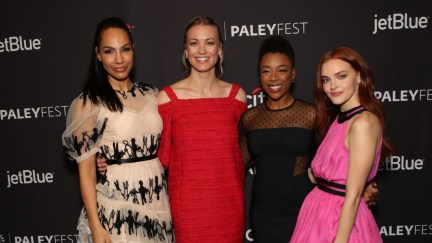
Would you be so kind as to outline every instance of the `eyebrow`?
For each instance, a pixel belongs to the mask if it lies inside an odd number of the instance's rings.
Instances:
[[[116,49],[114,47],[110,46],[103,46],[102,49],[107,49],[105,48],[112,49]],[[130,43],[126,43],[128,44],[125,44],[119,48],[124,48],[125,47],[133,45]]]
[[[195,40],[193,41],[199,41],[199,39],[195,38],[190,38],[189,41]],[[212,40],[213,40],[214,42],[215,38],[208,38],[206,39],[205,40],[205,41]]]
[[[280,64],[282,65],[277,66],[277,68],[283,67],[292,68],[290,66],[285,64]],[[260,68],[270,68],[270,66],[266,65],[264,65]]]
[[[342,70],[340,71],[335,73],[335,75],[338,75],[344,72],[348,72],[344,70]]]

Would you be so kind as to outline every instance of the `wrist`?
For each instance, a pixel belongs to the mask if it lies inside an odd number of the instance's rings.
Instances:
[[[99,220],[97,219],[95,220],[89,220],[89,226],[92,231],[96,229],[98,229],[102,227],[102,226]]]

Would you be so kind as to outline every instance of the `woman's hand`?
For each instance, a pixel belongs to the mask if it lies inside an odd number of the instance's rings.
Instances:
[[[92,233],[93,243],[111,243],[111,240],[109,235],[105,229],[100,225],[91,229]]]
[[[107,164],[105,158],[104,158],[101,156],[97,156],[96,158],[96,162],[97,168],[100,174],[100,175],[104,175],[107,169]]]
[[[375,181],[373,181],[367,185],[363,193],[363,196],[368,206],[370,207],[376,204],[376,203],[379,199],[380,195],[380,193],[378,189],[377,184]]]

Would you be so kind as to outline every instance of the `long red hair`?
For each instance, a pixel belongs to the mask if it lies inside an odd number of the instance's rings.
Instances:
[[[322,141],[328,130],[331,124],[339,113],[339,107],[333,104],[324,92],[321,77],[321,70],[324,63],[332,59],[338,59],[347,62],[354,70],[360,74],[360,83],[358,87],[358,94],[360,103],[368,111],[376,115],[380,122],[385,135],[385,118],[382,104],[374,95],[375,86],[374,83],[374,77],[365,60],[359,53],[352,49],[347,47],[340,47],[326,53],[321,59],[317,69],[315,96],[315,101],[317,110],[316,121],[316,129],[318,140]],[[381,157],[381,161],[393,153],[394,149],[387,137],[383,135],[383,143]]]

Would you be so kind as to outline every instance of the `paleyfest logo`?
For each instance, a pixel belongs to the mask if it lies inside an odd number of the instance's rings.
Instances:
[[[431,101],[432,99],[432,89],[418,89],[416,90],[395,90],[379,91],[375,91],[374,93],[375,97],[381,101],[382,102],[402,102],[423,101]]]
[[[244,37],[270,36],[271,35],[293,35],[306,34],[306,29],[309,22],[307,21],[288,22],[270,23],[252,24],[230,25],[224,21],[224,29],[225,41],[229,37],[231,38]]]
[[[54,106],[34,107],[16,108],[0,109],[0,121],[7,120],[15,120],[28,119],[45,118],[49,118],[66,117],[68,108],[65,104],[61,106]]]
[[[14,236],[9,237],[13,239],[10,243],[14,242],[15,243],[46,243],[44,242],[51,243],[55,243],[59,242],[64,243],[73,243],[78,242],[78,236],[75,234],[70,234],[66,235],[34,235]]]

